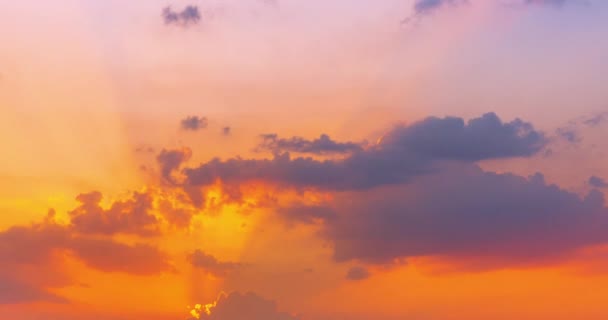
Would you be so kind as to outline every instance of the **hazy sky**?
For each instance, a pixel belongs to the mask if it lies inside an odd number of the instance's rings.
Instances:
[[[608,2],[599,0],[162,0],[0,0],[0,295],[0,313],[11,319],[83,320],[87,319],[334,320],[607,319],[608,207],[603,200],[608,187],[608,90]]]

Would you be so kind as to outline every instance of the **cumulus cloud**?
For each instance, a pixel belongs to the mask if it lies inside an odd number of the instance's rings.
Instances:
[[[406,148],[418,154],[437,159],[475,161],[489,159],[516,157],[526,157],[536,154],[546,145],[548,141],[544,134],[534,129],[532,124],[516,119],[510,122],[502,122],[495,113],[486,113],[480,117],[472,119],[466,122],[461,118],[452,117],[440,118],[431,117],[408,126],[397,127],[382,140],[386,143]]]
[[[215,303],[207,305],[205,309],[198,305],[193,312],[194,319],[209,320],[298,320],[301,318],[279,311],[275,302],[261,297],[254,293],[250,292],[244,294],[236,292],[226,295],[221,295]]]
[[[259,151],[270,151],[274,153],[292,152],[295,153],[306,153],[319,155],[330,154],[345,154],[363,150],[361,144],[350,142],[337,142],[331,139],[328,135],[324,134],[313,140],[308,140],[301,137],[294,137],[287,139],[283,138],[279,138],[277,134],[265,134],[261,136],[262,142],[255,148]]]
[[[188,116],[180,122],[181,127],[183,130],[196,131],[203,129],[206,129],[208,126],[208,120],[206,117],[192,116]]]
[[[217,277],[224,277],[229,273],[244,266],[240,263],[230,262],[224,262],[220,261],[212,255],[206,253],[201,250],[196,250],[189,256],[189,260],[191,264],[195,267],[200,268],[213,275]]]
[[[196,24],[201,20],[201,14],[198,7],[193,5],[187,5],[184,9],[180,11],[175,11],[171,6],[165,7],[162,11],[162,17],[165,24],[169,25],[173,25],[188,26]]]
[[[289,153],[277,154],[271,159],[252,159],[234,158],[226,160],[214,159],[197,167],[183,169],[187,186],[207,186],[219,180],[229,184],[259,180],[296,187],[315,188],[327,190],[361,190],[383,185],[403,183],[414,177],[434,172],[438,163],[445,161],[457,161],[472,162],[489,159],[520,157],[529,157],[539,152],[548,142],[543,133],[534,129],[532,125],[519,119],[504,123],[492,112],[478,118],[472,119],[467,122],[460,118],[451,117],[443,118],[429,118],[408,126],[398,126],[392,129],[379,144],[363,150],[354,152],[343,159],[319,160],[308,157],[292,158]]]
[[[354,266],[349,269],[346,275],[346,278],[350,280],[356,281],[363,280],[369,278],[370,274],[370,273],[366,268],[359,266]]]
[[[133,234],[143,236],[160,235],[159,222],[151,211],[153,208],[153,200],[151,195],[146,193],[134,193],[131,199],[113,202],[110,208],[106,209],[102,208],[101,204],[102,196],[101,192],[94,192],[79,194],[76,199],[81,204],[69,213],[71,225],[75,231],[85,234],[106,234],[108,235],[120,233],[125,234]]]
[[[608,182],[606,182],[603,178],[596,176],[591,176],[588,181],[589,185],[595,188],[608,188]]]
[[[150,275],[173,271],[168,255],[152,245],[144,244],[125,244],[108,237],[94,237],[76,232],[69,226],[59,224],[54,221],[54,214],[52,210],[44,221],[27,226],[14,226],[0,233],[0,299],[0,303],[8,303],[32,301],[65,302],[63,298],[49,292],[50,288],[69,286],[74,284],[75,280],[61,267],[67,255],[79,260],[91,268],[104,272],[117,272],[141,275]]]

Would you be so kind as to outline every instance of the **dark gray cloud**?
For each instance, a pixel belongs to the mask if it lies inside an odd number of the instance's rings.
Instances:
[[[180,121],[181,128],[184,130],[195,131],[203,129],[206,129],[208,126],[208,119],[205,117],[193,116],[189,116]]]
[[[270,151],[274,153],[292,152],[295,153],[306,153],[319,155],[330,154],[345,154],[363,150],[361,144],[350,142],[337,142],[331,139],[328,135],[324,134],[313,140],[309,140],[301,137],[292,137],[288,139],[283,138],[279,138],[277,134],[265,134],[261,136],[262,142],[257,146],[256,150],[261,151]]]
[[[162,15],[164,23],[168,25],[173,25],[188,26],[196,24],[201,20],[201,14],[198,7],[193,5],[187,5],[184,9],[180,11],[175,11],[171,6],[165,7],[162,11]]]
[[[601,193],[594,191],[583,198],[545,182],[540,174],[526,178],[514,175],[485,172],[473,165],[463,164],[447,167],[437,174],[419,177],[412,184],[382,188],[365,192],[349,193],[335,200],[334,207],[339,216],[326,222],[324,234],[334,242],[335,257],[337,261],[357,260],[372,263],[391,263],[394,259],[424,256],[477,257],[485,263],[492,261],[500,266],[521,263],[532,263],[567,255],[585,246],[605,243],[608,239],[608,212]]]
[[[349,269],[346,275],[346,278],[350,280],[357,281],[366,279],[370,277],[370,272],[365,268],[360,266],[356,266]]]
[[[240,263],[230,262],[224,262],[220,261],[215,257],[200,250],[196,250],[188,257],[191,264],[195,267],[200,268],[213,275],[219,277],[224,277],[229,273],[244,266],[244,265]]]
[[[438,159],[474,161],[489,159],[516,157],[525,157],[533,155],[540,151],[549,142],[543,133],[536,130],[531,124],[518,119],[506,123],[502,122],[495,113],[487,113],[480,117],[472,119],[466,122],[461,118],[452,117],[440,118],[431,117],[410,126],[403,126],[395,128],[382,140],[398,147],[403,147],[415,153]]]
[[[211,308],[210,315],[200,311],[200,320],[241,320],[245,319],[250,320],[299,320],[300,318],[289,314],[278,311],[277,305],[274,301],[263,298],[254,293],[250,292],[244,294],[236,292],[226,295],[222,295],[216,302],[215,306]]]
[[[591,176],[588,181],[589,185],[595,188],[608,188],[608,182],[607,182],[603,179],[601,177],[595,176]]]
[[[534,129],[532,125],[518,119],[504,123],[492,112],[478,118],[472,119],[467,122],[460,118],[451,117],[443,118],[429,118],[408,126],[397,126],[386,135],[379,144],[353,153],[343,159],[319,160],[307,157],[292,158],[289,153],[277,154],[271,159],[252,159],[234,158],[226,160],[214,159],[195,168],[185,168],[186,184],[190,186],[207,186],[219,180],[229,184],[260,180],[296,187],[325,189],[326,190],[348,190],[367,189],[382,185],[402,183],[416,176],[434,172],[437,164],[446,161],[457,161],[472,162],[489,159],[532,156],[537,153],[546,145],[547,141],[544,134]]]

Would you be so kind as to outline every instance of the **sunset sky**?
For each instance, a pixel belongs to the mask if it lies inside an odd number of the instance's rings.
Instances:
[[[608,139],[608,0],[0,0],[0,319],[25,320],[533,320],[608,319]]]

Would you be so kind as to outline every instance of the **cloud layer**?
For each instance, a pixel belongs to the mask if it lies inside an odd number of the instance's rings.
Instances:
[[[344,159],[332,160],[319,160],[307,157],[292,158],[289,153],[275,154],[274,159],[250,159],[234,158],[226,160],[214,159],[197,167],[183,169],[187,185],[196,186],[208,186],[219,180],[231,184],[260,180],[278,184],[302,188],[316,188],[326,190],[361,190],[383,185],[404,183],[414,177],[436,171],[437,165],[443,161],[461,161],[474,162],[480,160],[531,156],[539,152],[547,142],[545,135],[530,124],[518,119],[504,123],[492,112],[478,118],[472,119],[467,122],[460,118],[429,118],[408,126],[396,126],[383,138],[381,143],[366,149],[354,152]]]

